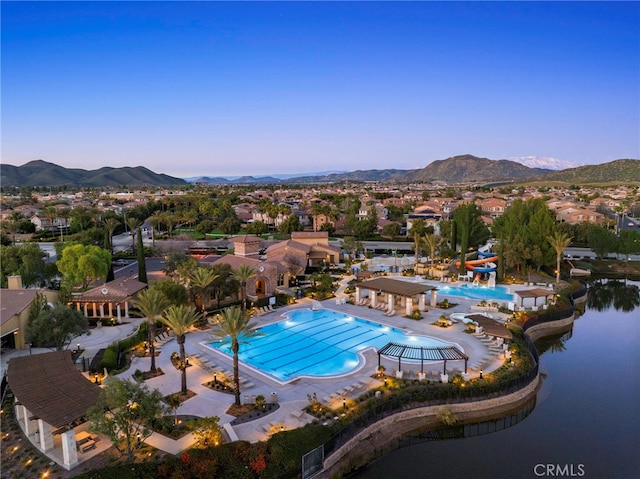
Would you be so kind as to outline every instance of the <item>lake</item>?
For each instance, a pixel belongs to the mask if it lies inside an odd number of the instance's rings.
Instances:
[[[640,457],[638,445],[640,441],[640,299],[638,295],[638,282],[603,281],[591,286],[584,314],[576,319],[572,330],[562,335],[540,340],[536,344],[541,353],[540,370],[546,376],[534,402],[514,415],[484,424],[464,427],[465,437],[461,439],[437,440],[426,438],[418,433],[404,439],[399,448],[382,457],[353,476],[361,479],[466,478],[506,478],[573,477],[622,479],[638,477],[640,469]]]

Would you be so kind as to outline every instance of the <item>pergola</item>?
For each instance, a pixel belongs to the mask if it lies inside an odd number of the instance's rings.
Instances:
[[[41,450],[48,454],[55,448],[53,436],[60,433],[62,445],[63,467],[70,469],[78,463],[76,443],[75,427],[85,422],[87,410],[96,403],[101,388],[86,378],[76,367],[70,350],[64,350],[30,356],[12,358],[8,363],[7,380],[15,397],[16,418],[27,437],[36,436]]]
[[[460,360],[464,360],[465,363],[464,372],[467,373],[468,356],[455,347],[421,347],[389,342],[378,351],[378,367],[380,367],[381,356],[398,357],[398,370],[401,370],[401,359],[406,359],[415,361],[420,360],[421,364],[421,373],[424,373],[424,361],[444,361],[443,374],[446,374],[446,367],[447,361]]]
[[[540,288],[533,288],[535,289],[523,290],[515,291],[515,294],[520,297],[520,306],[522,307],[525,298],[534,298],[534,306],[537,306],[537,298],[542,297],[553,297],[556,293],[552,290]]]
[[[434,301],[437,288],[424,284],[413,282],[382,277],[367,280],[356,284],[356,303],[362,304],[366,302],[366,298],[361,298],[361,290],[364,289],[371,291],[369,305],[374,308],[378,308],[378,294],[383,294],[385,297],[382,302],[385,310],[391,312],[394,308],[396,297],[400,297],[405,304],[406,314],[410,315],[412,311],[415,297],[418,296],[418,307],[421,311],[425,310],[426,304],[426,293],[430,291],[432,295],[432,304]]]

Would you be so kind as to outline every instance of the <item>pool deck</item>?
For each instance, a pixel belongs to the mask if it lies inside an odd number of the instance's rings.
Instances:
[[[340,407],[343,399],[355,398],[367,390],[383,384],[372,377],[377,369],[378,357],[373,349],[364,351],[364,360],[356,370],[343,376],[328,378],[300,378],[285,384],[240,364],[241,392],[243,400],[262,394],[268,402],[276,398],[280,406],[276,411],[253,421],[231,427],[229,423],[235,418],[225,413],[234,400],[232,395],[212,390],[203,384],[213,380],[213,369],[232,371],[232,358],[204,345],[212,340],[210,331],[195,330],[186,334],[185,353],[193,359],[187,371],[187,387],[197,395],[185,402],[177,409],[177,415],[218,416],[229,436],[252,442],[265,440],[270,432],[299,427],[314,419],[302,410],[309,404],[308,397],[315,395],[320,402],[331,400],[333,406]],[[416,321],[396,315],[389,317],[379,310],[345,303],[336,304],[335,299],[322,302],[306,299],[299,300],[295,305],[284,307],[256,318],[258,325],[264,325],[285,319],[284,313],[293,309],[321,307],[402,329],[411,333],[429,336],[458,345],[469,358],[469,372],[473,378],[479,374],[479,368],[488,373],[503,364],[496,351],[490,351],[485,341],[464,332],[465,324],[461,321],[448,328],[442,328],[431,324],[443,314],[468,313],[479,301],[451,297],[449,301],[459,303],[455,307],[445,310],[429,307],[422,320]],[[158,389],[164,396],[180,390],[180,373],[171,363],[171,354],[178,351],[176,340],[172,338],[159,348],[155,363],[165,374],[144,382],[150,389]],[[134,319],[128,323],[117,327],[103,328],[77,340],[89,351],[96,350],[131,334],[143,319]],[[150,445],[174,455],[194,445],[194,437],[190,434],[176,441],[155,433],[145,441]],[[129,380],[136,370],[149,370],[150,358],[133,358],[130,368],[116,377]],[[391,377],[398,362],[383,358],[382,363]],[[442,362],[433,364],[425,363],[425,372],[442,371]],[[447,364],[449,370],[464,370],[464,362],[452,361]],[[419,371],[420,365],[403,362],[403,370],[412,372]],[[351,276],[342,280],[336,296],[345,298],[344,289]],[[491,313],[496,318],[507,316],[499,313]]]
[[[331,400],[333,406],[340,407],[343,399],[353,399],[368,389],[381,386],[382,382],[372,378],[377,368],[378,358],[374,349],[364,351],[364,362],[353,372],[338,377],[324,378],[301,377],[285,384],[240,363],[241,382],[252,384],[248,388],[241,386],[242,400],[262,394],[269,402],[275,393],[280,406],[278,410],[259,419],[231,427],[239,439],[254,442],[265,440],[269,433],[279,431],[281,426],[287,429],[299,427],[314,419],[302,410],[309,404],[308,397],[315,395],[320,402]],[[454,299],[458,306],[445,310],[430,308],[421,321],[410,320],[399,315],[389,317],[379,310],[345,303],[337,304],[335,299],[320,302],[307,299],[299,300],[295,305],[284,307],[256,318],[258,325],[264,325],[284,320],[288,311],[300,308],[325,308],[402,329],[411,333],[434,337],[460,346],[469,357],[469,372],[473,378],[478,375],[480,367],[487,373],[499,367],[502,363],[497,353],[491,352],[483,341],[472,335],[464,332],[465,326],[463,321],[445,329],[431,324],[444,313],[471,312],[471,307],[477,304],[477,300]],[[226,411],[233,402],[231,395],[211,390],[203,384],[213,379],[213,370],[232,372],[232,359],[216,350],[205,346],[212,339],[210,331],[193,331],[186,335],[186,355],[193,357],[192,366],[187,371],[188,388],[198,394],[179,406],[178,414],[202,416],[219,416],[221,426],[234,420]],[[156,360],[158,366],[165,372],[163,376],[146,381],[148,387],[157,389],[164,395],[177,392],[180,384],[179,373],[171,364],[170,355],[179,349],[174,339],[164,345]],[[193,438],[178,442],[154,435],[146,441],[155,447],[175,453],[187,447],[193,442]],[[149,358],[135,358],[129,369],[117,377],[123,378],[130,377],[136,369],[145,370],[149,368]],[[382,362],[388,374],[392,376],[397,368],[397,362],[383,357]],[[441,362],[433,364],[425,363],[425,372],[442,371]],[[463,370],[465,365],[460,361],[452,361],[447,364],[448,370],[454,369]],[[403,362],[403,371],[419,371],[419,365]],[[350,278],[344,278],[337,297],[344,297],[344,287]]]

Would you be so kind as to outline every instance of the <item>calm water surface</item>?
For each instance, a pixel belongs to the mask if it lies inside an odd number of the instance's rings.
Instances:
[[[570,477],[625,479],[640,477],[640,312],[637,282],[609,284],[590,288],[590,297],[584,314],[576,320],[572,331],[562,336],[542,340],[537,344],[542,353],[540,370],[547,375],[537,396],[537,403],[528,416],[509,428],[489,434],[446,441],[427,441],[400,448],[379,459],[353,477],[382,479],[445,478],[509,478]],[[546,471],[536,464],[568,466],[564,475],[535,474]]]

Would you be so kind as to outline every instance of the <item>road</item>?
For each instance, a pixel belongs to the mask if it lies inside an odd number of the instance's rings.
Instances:
[[[132,249],[132,237],[129,233],[125,233],[118,235],[114,235],[112,238],[112,243],[114,252],[123,251],[128,249]],[[143,232],[143,246],[152,246],[152,238],[149,237],[149,234]]]

